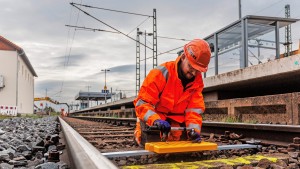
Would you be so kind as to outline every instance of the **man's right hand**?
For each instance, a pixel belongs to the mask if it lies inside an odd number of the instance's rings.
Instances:
[[[163,133],[169,133],[171,129],[171,128],[170,124],[166,121],[159,119],[160,120],[155,120],[153,124],[153,126],[157,126],[158,129]]]
[[[200,132],[195,130],[196,129],[192,129],[189,133],[188,131],[188,135],[190,139],[193,143],[200,143],[202,140],[200,136]]]

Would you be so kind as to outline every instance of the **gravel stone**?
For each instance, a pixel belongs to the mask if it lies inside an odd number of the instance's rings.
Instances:
[[[287,163],[285,161],[281,160],[277,160],[276,163],[278,165],[285,168],[287,167]]]
[[[50,152],[52,150],[57,150],[57,147],[54,145],[50,145],[48,148],[48,152]]]
[[[271,164],[270,167],[273,169],[284,169],[286,168],[279,165],[275,164]]]
[[[299,152],[288,152],[289,156],[295,159],[297,159],[299,156]]]
[[[12,165],[10,165],[6,163],[0,163],[0,169],[12,169],[15,167]]]
[[[257,167],[264,168],[268,168],[271,164],[271,162],[270,161],[266,159],[261,159],[263,160],[260,160],[257,166]]]
[[[59,137],[57,117],[48,117],[36,119],[28,118],[15,117],[7,119],[0,120],[0,169],[9,169],[14,167],[18,167],[18,169],[34,169],[37,165],[40,168],[69,168],[65,163],[61,163],[61,166],[57,164],[53,163],[45,163],[45,158],[43,158],[43,154],[49,146],[51,150],[57,148],[50,139],[54,140],[57,143],[59,143]],[[46,136],[49,136],[48,141],[46,140]],[[46,147],[45,142],[47,142],[47,147]]]
[[[43,157],[43,152],[42,151],[38,151],[35,155],[36,158],[38,159],[42,159]]]
[[[122,166],[127,164],[127,161],[125,160],[120,160],[118,164]]]
[[[66,163],[59,161],[61,162],[56,163],[59,165],[59,169],[69,169],[70,168]]]
[[[36,166],[44,163],[44,161],[40,159],[36,159],[32,161],[28,161],[28,167],[34,166],[35,167]]]
[[[9,152],[6,150],[2,151],[0,151],[0,162],[2,160],[6,161],[6,160],[10,159]]]
[[[31,151],[26,151],[22,152],[22,155],[28,160],[30,160],[32,158],[32,154]]]
[[[0,131],[0,135],[2,135],[6,133],[6,131],[3,131],[1,128]]]
[[[23,156],[21,156],[13,158],[14,161],[20,161],[25,160],[27,159]]]
[[[20,152],[27,151],[31,151],[31,147],[30,149],[29,147],[25,145],[21,145],[17,147],[17,151]]]
[[[290,165],[286,168],[289,169],[299,169],[299,167],[296,163],[293,163],[289,164]]]
[[[25,160],[20,161],[10,160],[8,163],[15,166],[15,167],[22,166],[26,166],[27,165],[27,161]]]
[[[59,164],[57,164],[53,162],[46,162],[48,163],[41,164],[36,166],[35,169],[59,169]]]

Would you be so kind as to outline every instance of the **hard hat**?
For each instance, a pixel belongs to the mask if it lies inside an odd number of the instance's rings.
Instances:
[[[207,71],[209,62],[210,62],[211,52],[209,44],[204,40],[200,39],[195,39],[193,40],[184,46],[184,53],[185,55],[188,59],[192,67],[197,70],[201,72],[205,72]]]

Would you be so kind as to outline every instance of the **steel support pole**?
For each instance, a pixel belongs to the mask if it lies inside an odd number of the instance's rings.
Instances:
[[[275,24],[275,37],[276,51],[276,59],[279,59],[280,55],[280,48],[279,44],[280,46],[279,41],[279,21],[276,21]]]
[[[248,67],[248,19],[245,19],[245,23],[244,21],[245,27],[244,26],[245,30],[245,52],[244,50],[245,54],[245,60],[244,61],[245,67]]]
[[[240,68],[243,68],[248,67],[248,37],[247,22],[247,18],[241,20],[242,34],[242,49],[240,57]]]
[[[214,35],[214,50],[215,64],[215,75],[218,75],[218,36],[216,32]]]
[[[105,85],[104,89],[107,90],[106,81],[106,68],[105,70]],[[105,90],[105,92],[106,92],[106,91]]]
[[[241,0],[239,0],[239,19],[241,19],[242,12],[241,9]]]
[[[147,34],[145,29],[145,61],[144,74],[145,79],[146,77],[146,47],[147,49],[146,45],[147,47],[146,42],[146,38]]]
[[[285,29],[285,56],[289,56],[291,55],[292,47],[292,43],[291,30],[291,26],[290,24],[286,26]],[[286,5],[285,6],[285,16],[286,18],[290,18],[290,5],[288,4]]]
[[[157,61],[157,24],[156,13],[156,9],[153,9],[153,68],[157,67],[158,62]]]
[[[139,32],[139,28],[137,28],[136,44],[136,97],[138,93],[140,88],[140,43]]]

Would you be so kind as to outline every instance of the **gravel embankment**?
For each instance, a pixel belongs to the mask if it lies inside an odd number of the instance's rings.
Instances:
[[[65,147],[65,145],[62,145],[59,141],[59,136],[60,126],[57,117],[48,117],[36,119],[16,117],[17,118],[12,118],[0,120],[0,169],[11,169],[15,168],[30,169],[66,169],[70,167],[64,162],[59,161],[59,155]]]

